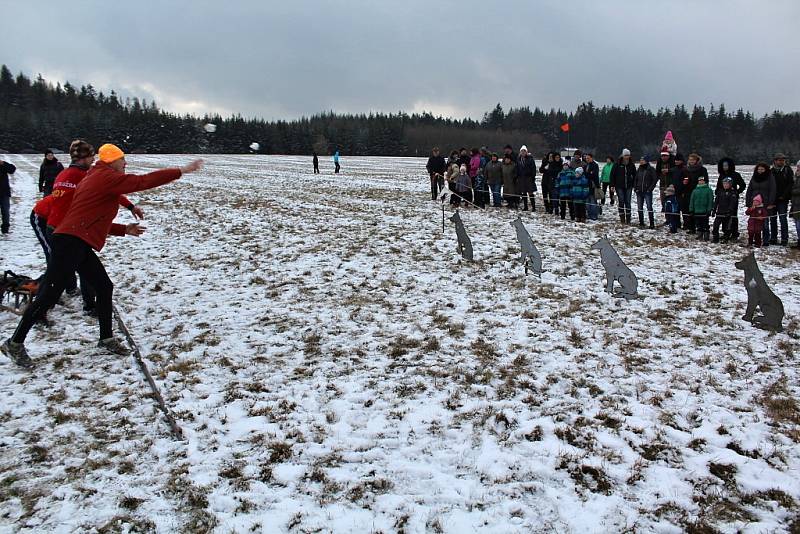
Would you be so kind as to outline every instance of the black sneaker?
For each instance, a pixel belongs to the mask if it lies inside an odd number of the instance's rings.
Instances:
[[[0,351],[6,354],[13,362],[22,367],[28,369],[32,368],[33,364],[23,344],[13,342],[9,337],[0,347]]]
[[[131,350],[125,345],[112,336],[111,338],[101,339],[98,343],[98,347],[107,351],[111,353],[123,356],[127,356],[131,354]]]

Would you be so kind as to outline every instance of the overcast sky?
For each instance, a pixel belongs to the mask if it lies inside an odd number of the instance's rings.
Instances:
[[[449,116],[478,118],[500,101],[505,108],[525,105],[572,110],[582,102],[650,107],[725,103],[729,110],[743,107],[760,115],[775,110],[800,110],[800,0],[678,0],[494,1],[376,0],[322,1],[218,0],[116,2],[112,0],[30,1],[0,0],[3,32],[0,62],[34,76],[40,72],[48,81],[69,81],[147,98],[172,111],[197,113],[214,112],[289,119],[318,112],[428,111]]]

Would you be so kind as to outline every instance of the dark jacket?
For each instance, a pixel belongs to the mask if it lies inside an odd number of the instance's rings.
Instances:
[[[518,195],[517,188],[517,167],[515,163],[512,162],[507,164],[503,163],[501,164],[502,170],[503,194],[505,197]]]
[[[751,207],[753,198],[758,194],[762,195],[763,207],[775,205],[776,187],[774,177],[771,172],[766,172],[762,175],[758,175],[757,171],[754,171],[754,174],[749,183],[746,192],[746,207]]]
[[[50,160],[45,159],[45,160],[40,167],[39,178],[39,191],[44,193],[44,196],[51,194],[56,177],[64,168],[62,164],[56,159]]]
[[[432,175],[435,174],[439,174],[443,176],[447,168],[447,164],[444,157],[441,155],[435,156],[431,155],[428,159],[426,166],[427,172]]]
[[[681,187],[677,189],[678,195],[690,198],[693,191],[697,188],[699,177],[704,177],[707,186],[709,182],[708,173],[701,160],[694,166],[688,165],[686,167],[686,172],[688,180],[681,181]]]
[[[3,162],[0,166],[0,197],[11,197],[11,192],[9,178],[9,174],[14,174],[17,168],[12,164],[7,162]]]
[[[584,170],[586,176],[589,182],[590,189],[600,188],[600,171],[598,163],[595,161],[590,162],[592,163],[587,163]]]
[[[556,192],[556,180],[559,174],[563,169],[563,161],[552,161],[547,163],[547,168],[542,173],[542,190],[552,194]]]
[[[528,155],[524,157],[520,157],[517,161],[517,175],[518,193],[523,194],[538,191],[535,183],[536,167],[535,160],[533,156]]]
[[[794,175],[789,165],[784,165],[782,168],[772,167],[771,173],[775,181],[776,190],[775,201],[776,203],[783,202],[789,202],[791,196],[791,192],[794,180]]]
[[[735,164],[733,158],[726,157],[719,160],[718,167],[719,177],[716,184],[715,193],[718,194],[723,190],[723,181],[725,177],[730,177],[732,181],[732,188],[736,193],[737,195],[741,195],[746,189],[746,184],[741,175],[735,169]],[[723,172],[723,163],[728,162],[728,170]]]
[[[800,220],[800,174],[796,174],[795,176],[793,185],[791,193],[792,204],[791,205],[792,218],[795,219]]]
[[[630,158],[628,164],[624,164],[621,157],[611,170],[611,185],[616,189],[629,189],[633,188],[637,171],[636,166]]]
[[[501,161],[489,161],[486,165],[484,169],[484,174],[486,177],[488,184],[493,185],[502,184],[503,178],[503,167]]]
[[[670,154],[668,161],[664,162],[661,158],[658,159],[655,166],[655,170],[658,181],[658,185],[663,195],[663,191],[671,184],[671,171],[674,166],[674,157]]]
[[[722,191],[717,191],[716,197],[714,203],[714,212],[716,212],[717,216],[736,216],[738,209],[738,195],[733,188],[726,190],[723,187]]]
[[[640,165],[636,173],[634,185],[634,190],[638,193],[642,192],[647,193],[652,192],[658,182],[658,178],[655,170],[649,163],[644,165]]]
[[[671,168],[669,172],[670,177],[669,178],[668,185],[672,185],[676,191],[676,197],[678,192],[682,186],[684,178],[688,177],[687,171],[685,165],[676,165]]]

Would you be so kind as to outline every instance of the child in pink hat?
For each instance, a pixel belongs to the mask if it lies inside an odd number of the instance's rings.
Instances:
[[[666,152],[674,157],[677,153],[677,145],[674,139],[671,131],[667,131],[664,139],[662,145],[661,152]]]
[[[763,199],[759,193],[752,199],[752,206],[747,208],[746,213],[749,217],[747,226],[748,232],[748,246],[754,246],[758,248],[762,247],[762,231],[768,215],[767,209],[763,207]]]

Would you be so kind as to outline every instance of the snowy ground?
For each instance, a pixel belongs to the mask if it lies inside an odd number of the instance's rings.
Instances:
[[[747,298],[734,262],[746,254],[746,248],[701,243],[664,232],[620,227],[608,211],[603,222],[581,226],[536,213],[522,216],[546,263],[542,280],[524,276],[509,212],[461,210],[478,261],[461,263],[451,222],[442,235],[441,210],[429,200],[422,159],[347,158],[341,175],[310,175],[310,157],[210,156],[204,172],[136,197],[146,211],[148,232],[141,238],[111,238],[102,256],[116,287],[116,301],[188,439],[174,442],[132,359],[110,357],[95,350],[96,322],[81,315],[79,300],[69,298],[52,313],[53,328],[33,330],[27,345],[37,367],[29,373],[0,358],[0,531],[441,532],[782,532],[800,528],[800,417],[797,353],[800,346],[800,275],[798,253],[778,246],[756,252],[763,273],[786,307],[785,333],[770,334],[741,321]],[[39,156],[7,156],[15,165],[12,234],[0,242],[2,267],[36,275],[42,270],[43,257],[28,223]],[[638,276],[641,299],[629,302],[606,295],[600,257],[588,247],[606,233]],[[188,161],[188,156],[132,156],[130,170],[141,171]],[[18,317],[0,311],[0,337],[10,336]]]

